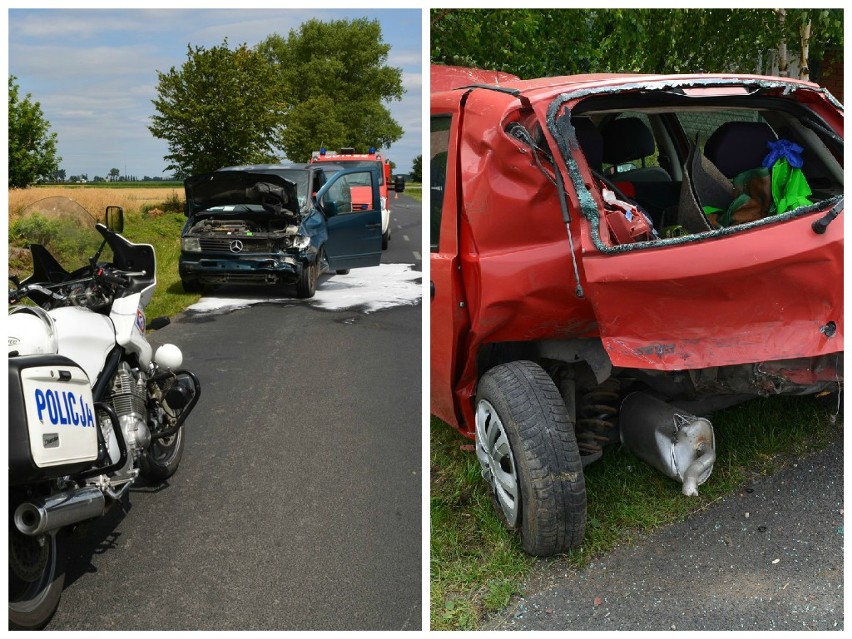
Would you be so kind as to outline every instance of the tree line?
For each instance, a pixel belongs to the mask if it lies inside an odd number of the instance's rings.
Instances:
[[[790,56],[794,55],[800,60],[798,76],[802,79],[818,80],[821,62],[827,50],[843,48],[843,9],[837,9],[432,9],[430,15],[431,59],[433,63],[467,66],[504,71],[526,78],[605,72],[672,73],[714,72],[769,73],[767,54],[777,55],[779,75],[788,76]]]
[[[113,169],[104,176],[96,175],[90,179],[88,173],[84,173],[68,176],[66,170],[62,169],[58,169],[45,178],[43,178],[43,182],[60,184],[65,183],[100,183],[123,182],[166,182],[177,181],[178,177],[146,176],[140,178],[134,175],[120,175],[117,173],[113,174],[113,171],[118,171],[118,169]]]

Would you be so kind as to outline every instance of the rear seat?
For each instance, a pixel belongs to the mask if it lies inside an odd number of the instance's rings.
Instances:
[[[641,161],[641,167],[621,173],[612,174],[613,179],[620,181],[633,183],[640,182],[649,182],[671,181],[671,177],[665,169],[657,166],[645,167],[645,158],[653,155],[656,149],[654,139],[650,130],[639,117],[626,117],[613,120],[606,124],[601,131],[603,139],[603,162],[608,163],[614,166],[637,161]]]
[[[704,149],[704,156],[709,160],[720,170],[722,174],[731,179],[744,171],[760,167],[764,158],[769,151],[767,145],[768,141],[775,141],[777,137],[771,128],[765,122],[742,122],[732,121],[723,124],[715,130],[707,140]]]
[[[663,212],[677,203],[680,191],[680,182],[673,182],[668,172],[660,166],[645,167],[645,159],[655,153],[656,147],[652,132],[639,117],[623,117],[608,122],[601,130],[603,141],[603,162],[616,166],[625,163],[640,161],[641,167],[610,176],[614,183],[625,195],[634,199],[642,205],[653,221],[655,228],[660,229],[665,223]]]

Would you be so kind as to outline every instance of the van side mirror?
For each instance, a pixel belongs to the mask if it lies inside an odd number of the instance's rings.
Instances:
[[[405,186],[405,177],[402,175],[395,176],[394,190],[397,192],[404,192]]]
[[[333,217],[338,214],[338,208],[336,202],[330,198],[324,197],[322,200],[316,201],[317,207],[327,218]]]

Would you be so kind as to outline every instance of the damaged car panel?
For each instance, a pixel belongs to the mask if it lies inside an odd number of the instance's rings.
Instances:
[[[529,434],[512,431],[515,418],[498,397],[516,384],[529,388],[531,407],[557,391],[563,400],[542,415],[543,427],[560,430],[569,422],[578,453],[554,449],[552,458],[585,464],[600,457],[602,446],[618,440],[618,415],[626,385],[638,383],[663,401],[687,406],[697,416],[762,395],[836,393],[843,383],[843,107],[819,85],[795,80],[743,75],[650,76],[633,74],[600,74],[523,80],[501,79],[500,85],[456,84],[458,77],[485,78],[492,72],[469,72],[433,67],[431,154],[431,411],[471,438],[504,432],[511,444],[508,457],[496,450],[479,451],[485,477],[498,489],[494,467],[513,468],[540,446],[521,441]],[[563,491],[577,498],[561,506],[565,536],[555,549],[530,529],[529,552],[548,554],[579,544],[585,515],[581,477]],[[702,482],[712,464],[709,445],[695,453]],[[651,417],[635,421],[647,429],[666,411],[642,408]],[[528,515],[538,517],[542,507],[560,510],[559,503],[534,506]],[[576,478],[560,464],[550,470]],[[527,459],[525,464],[550,464],[544,459]]]
[[[185,290],[196,291],[208,286],[226,283],[265,284],[295,284],[298,297],[312,297],[318,276],[326,268],[338,270],[377,265],[380,260],[380,235],[375,226],[380,217],[377,170],[368,168],[341,171],[329,179],[322,169],[302,166],[280,167],[267,165],[259,167],[232,167],[185,180],[187,221],[181,239],[180,277]],[[359,193],[356,206],[352,206],[352,189]]]
[[[842,115],[827,94],[815,85],[754,78],[683,79],[635,83],[615,96],[611,90],[587,91],[583,101],[563,95],[548,106],[548,116],[562,148],[595,144],[587,132],[582,141],[568,121],[586,118],[601,130],[603,161],[638,160],[643,142],[658,155],[659,166],[619,171],[611,165],[597,188],[577,170],[570,175],[582,214],[591,222],[591,233],[583,237],[586,289],[597,316],[602,339],[615,365],[675,370],[786,358],[817,356],[840,349],[837,331],[825,332],[842,317],[842,227],[836,223],[817,232],[813,227],[843,200]],[[763,162],[772,158],[773,144],[794,147],[806,191],[793,206],[776,192],[778,187]],[[639,303],[646,313],[641,324],[632,320],[619,309]],[[711,202],[734,211],[728,224],[709,212]],[[743,192],[737,193],[737,177],[750,174],[753,184]],[[785,159],[779,171],[793,172]],[[613,191],[622,196],[606,200]]]

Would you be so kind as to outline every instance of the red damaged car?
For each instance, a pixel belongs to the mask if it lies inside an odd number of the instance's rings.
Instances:
[[[827,91],[813,83],[784,78],[743,75],[585,75],[523,80],[496,72],[433,66],[431,104],[431,412],[475,440],[483,477],[491,484],[498,511],[510,527],[519,529],[525,550],[543,556],[579,546],[585,530],[586,498],[583,470],[609,443],[619,442],[682,484],[684,494],[694,494],[712,471],[716,444],[707,414],[761,395],[841,394],[843,343],[843,107]]]

